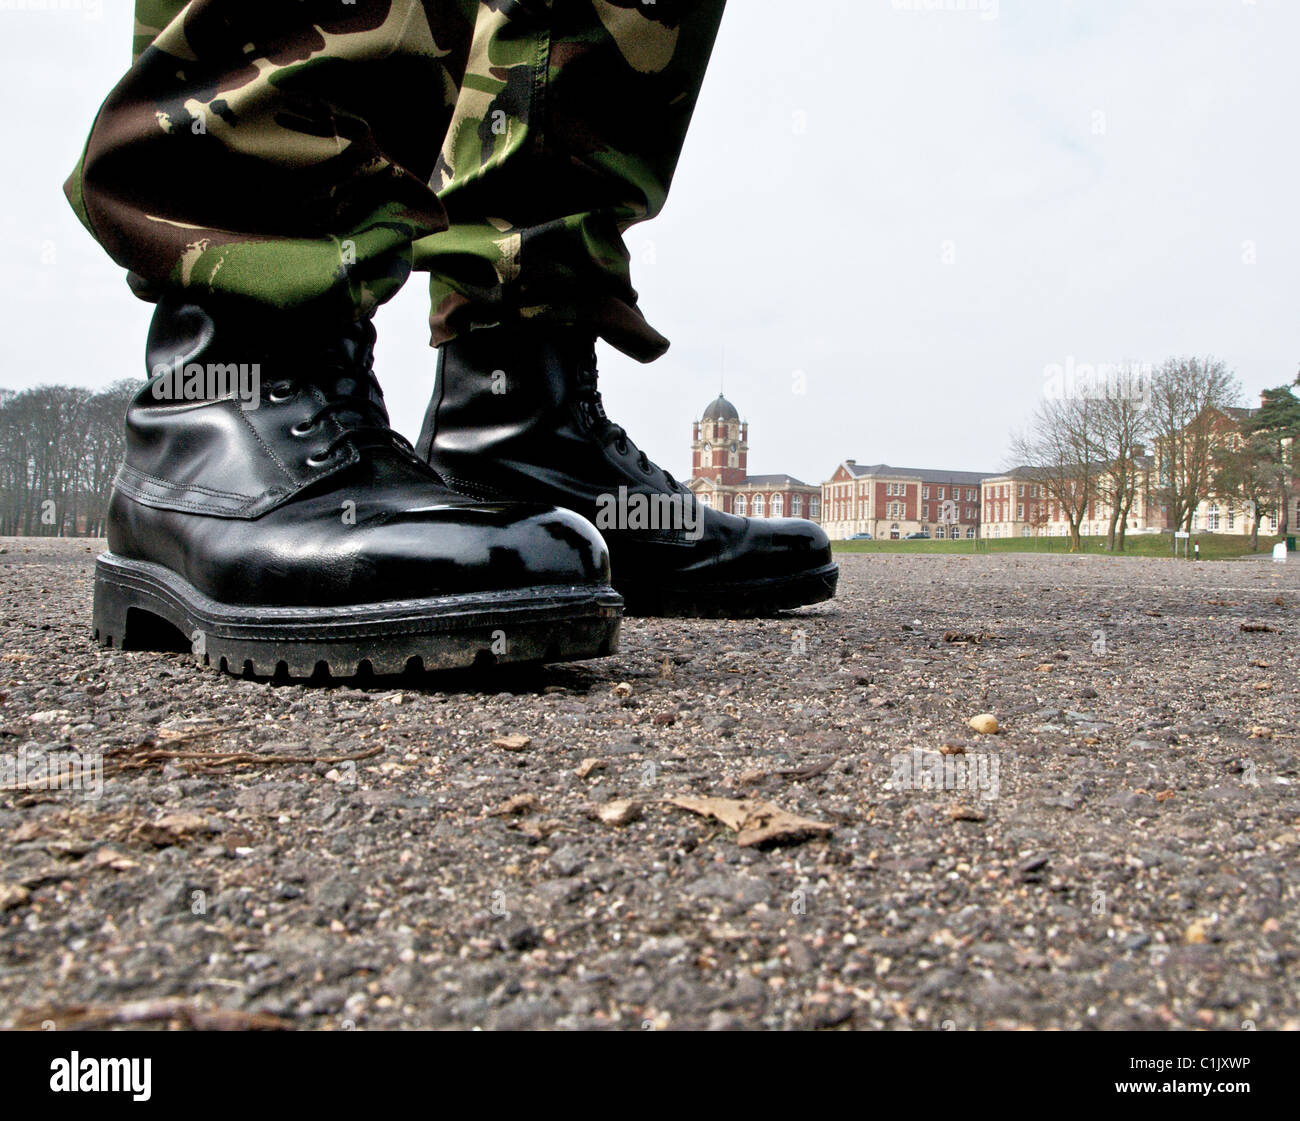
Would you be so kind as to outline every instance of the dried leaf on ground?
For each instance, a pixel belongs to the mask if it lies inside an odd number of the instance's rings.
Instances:
[[[132,834],[132,838],[162,847],[180,843],[200,834],[213,833],[218,831],[208,819],[198,814],[186,813],[166,814],[154,822],[145,822],[136,827]]]
[[[100,867],[108,867],[117,871],[128,871],[139,867],[139,863],[131,859],[125,854],[113,848],[105,846],[96,851],[91,859],[94,865]]]
[[[737,833],[737,843],[742,847],[769,844],[789,843],[831,833],[833,829],[831,825],[789,813],[774,804],[762,801],[680,796],[669,799],[669,803],[704,816],[712,817],[726,825]]]
[[[948,807],[948,817],[953,822],[962,821],[979,823],[986,820],[986,815],[972,806],[955,803]]]
[[[520,816],[530,813],[538,807],[539,803],[537,797],[529,792],[513,796],[486,813],[488,817],[509,816]]]

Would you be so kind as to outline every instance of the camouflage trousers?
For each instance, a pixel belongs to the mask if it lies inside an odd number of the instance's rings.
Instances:
[[[66,192],[79,217],[146,300],[177,293],[196,301],[313,316],[364,316],[395,293],[413,269],[431,273],[431,328],[435,345],[471,328],[532,319],[589,325],[623,351],[648,362],[668,346],[638,310],[623,233],[662,209],[726,0],[136,0],[134,63],[101,108]]]

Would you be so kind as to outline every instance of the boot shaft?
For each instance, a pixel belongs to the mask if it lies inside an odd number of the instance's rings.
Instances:
[[[632,492],[685,494],[684,490],[632,446],[623,430],[606,416],[598,389],[594,334],[577,328],[483,329],[458,338],[440,348],[435,385],[416,451],[455,489],[484,498],[521,497],[562,503],[590,518],[602,496],[624,489]]]

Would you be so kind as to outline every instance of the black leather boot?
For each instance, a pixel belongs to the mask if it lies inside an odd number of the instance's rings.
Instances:
[[[593,335],[575,328],[486,328],[457,338],[440,349],[436,384],[417,449],[452,488],[483,499],[525,499],[563,506],[594,522],[610,547],[614,586],[624,595],[629,611],[646,614],[745,616],[810,604],[833,597],[838,573],[826,534],[811,521],[749,519],[718,512],[701,504],[669,474],[653,464],[605,414],[598,389]]]
[[[273,321],[259,327],[190,304],[159,304],[147,343],[151,378],[127,410],[127,451],[109,503],[109,550],[96,565],[94,629],[103,646],[145,646],[179,630],[201,661],[238,673],[299,676],[399,673],[413,662],[425,670],[524,661],[572,660],[606,655],[615,650],[622,602],[609,585],[608,551],[596,530],[576,514],[546,506],[477,501],[452,492],[392,429],[371,367],[374,332],[368,321],[314,332]]]

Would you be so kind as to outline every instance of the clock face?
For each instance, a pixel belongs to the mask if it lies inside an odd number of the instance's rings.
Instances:
[[[730,452],[734,454],[737,450],[738,447],[736,443],[732,443],[730,446]]]

